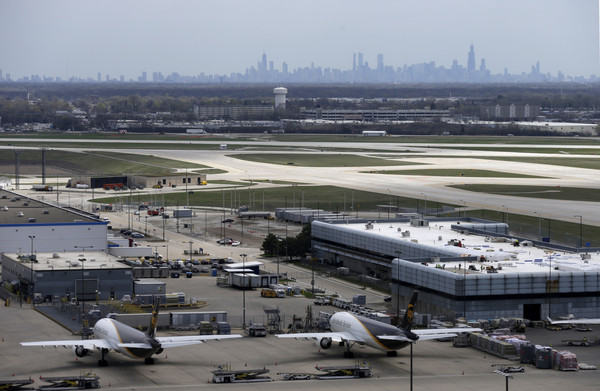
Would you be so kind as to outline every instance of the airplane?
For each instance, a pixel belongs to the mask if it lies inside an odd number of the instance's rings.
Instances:
[[[166,348],[176,347],[197,344],[210,340],[219,340],[233,338],[242,338],[240,334],[226,335],[204,335],[157,337],[155,335],[160,302],[156,298],[148,329],[145,333],[115,320],[108,318],[102,318],[94,325],[93,330],[94,339],[45,341],[33,342],[21,342],[20,346],[51,346],[55,347],[62,346],[66,348],[70,345],[77,357],[84,357],[96,349],[100,351],[101,355],[98,365],[105,368],[108,364],[104,357],[111,350],[135,359],[144,359],[147,365],[155,364],[152,355],[161,353]]]
[[[402,322],[399,327],[347,312],[338,312],[333,314],[329,320],[331,332],[279,334],[275,337],[281,338],[310,339],[314,340],[316,345],[323,349],[329,349],[334,341],[345,346],[344,357],[349,359],[354,356],[351,348],[356,344],[362,344],[386,352],[388,356],[396,356],[398,350],[407,346],[419,340],[439,339],[457,336],[457,333],[474,332],[481,332],[482,330],[478,328],[416,329],[411,331],[418,291],[415,291],[410,301]]]
[[[575,319],[561,320],[555,321],[553,320],[549,317],[547,317],[548,321],[553,325],[566,324],[582,324],[580,325],[589,324],[600,324],[600,318],[591,318],[589,319],[585,318]]]

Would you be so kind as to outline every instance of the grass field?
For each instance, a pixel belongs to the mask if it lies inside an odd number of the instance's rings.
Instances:
[[[420,169],[418,170],[384,170],[372,172],[371,173],[383,174],[402,175],[434,176],[461,177],[495,177],[518,178],[542,178],[544,177],[537,176],[518,174],[503,172],[487,170],[459,169]]]
[[[367,166],[382,166],[415,164],[356,155],[342,154],[331,154],[321,153],[319,154],[235,154],[229,156],[244,160],[263,163],[312,167],[344,167]]]
[[[509,224],[510,232],[520,235],[527,236],[533,239],[550,238],[550,243],[564,243],[578,248],[582,243],[585,248],[587,243],[592,247],[600,247],[600,227],[590,226],[582,224],[544,218],[543,216],[530,216],[487,210],[466,211],[466,217],[471,217],[480,218],[503,222]]]
[[[472,150],[489,151],[500,152],[523,153],[555,154],[564,155],[600,155],[600,148],[586,148],[583,146],[580,148],[559,148],[561,147],[552,148],[531,146],[521,147],[510,147],[488,146],[465,147],[440,146],[435,148],[463,150]]]
[[[504,185],[482,184],[465,184],[461,185],[456,185],[448,186],[459,189],[476,192],[496,194],[523,197],[563,200],[585,201],[596,202],[600,199],[600,189],[577,188],[554,186],[555,187],[543,186]]]
[[[239,187],[213,191],[209,190],[196,191],[186,197],[186,193],[164,193],[164,203],[168,206],[185,205],[187,198],[192,206],[221,207],[229,208],[233,205],[248,205],[254,210],[273,210],[279,207],[299,207],[337,211],[345,211],[349,213],[356,210],[373,211],[377,209],[377,205],[388,205],[390,198],[389,194],[384,194],[353,190],[332,186],[293,186],[259,189],[248,189],[249,183],[241,184],[237,182],[220,181],[217,183],[228,184]],[[416,208],[421,200],[402,197],[392,196],[391,200],[393,205]],[[123,197],[96,198],[95,202],[112,203],[122,202]],[[133,202],[148,202],[153,195],[149,194],[134,195]]]
[[[188,168],[192,170],[207,168],[207,166],[147,155],[127,154],[113,152],[109,153],[99,152],[78,152],[46,150],[46,165],[63,169],[73,173],[86,174],[121,175],[126,173],[137,174],[167,174],[178,168]],[[19,156],[20,164],[41,165],[41,150],[22,150]],[[14,153],[4,153],[0,158],[0,164],[10,167],[10,173],[14,173]]]
[[[479,156],[457,155],[450,156],[446,155],[435,155],[403,155],[402,158],[413,159],[427,158],[444,159],[449,159],[450,162],[454,159],[473,159],[490,160],[505,161],[529,163],[551,165],[593,169],[600,169],[600,159],[591,159],[588,157],[569,157],[561,155],[557,156],[542,157],[514,156],[499,157],[493,156]]]
[[[287,134],[285,135],[274,135],[273,139],[279,141],[286,142],[305,142],[309,141],[318,142],[325,142],[388,143],[425,144],[529,144],[533,146],[542,145],[580,145],[583,147],[591,145],[600,145],[600,139],[596,137],[530,137],[481,136],[415,136],[409,135],[378,137],[370,137],[366,138],[360,135],[307,135]]]

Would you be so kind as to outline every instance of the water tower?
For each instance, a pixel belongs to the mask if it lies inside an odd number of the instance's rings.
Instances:
[[[273,92],[275,96],[275,109],[282,108],[280,109],[285,109],[286,107],[286,95],[288,91],[286,88],[282,87],[277,87],[275,88],[274,88]]]

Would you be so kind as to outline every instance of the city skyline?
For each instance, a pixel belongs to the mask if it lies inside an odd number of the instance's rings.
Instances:
[[[189,75],[228,75],[240,73],[262,53],[269,53],[278,70],[284,61],[290,69],[317,67],[344,70],[351,68],[353,53],[362,53],[370,68],[377,69],[377,55],[382,53],[386,64],[395,68],[435,62],[437,67],[451,68],[454,61],[470,69],[474,66],[465,56],[465,49],[473,44],[478,52],[475,69],[480,68],[479,59],[485,58],[487,68],[493,74],[530,74],[532,65],[540,62],[543,73],[588,77],[600,74],[598,21],[599,11],[598,0],[580,0],[576,2],[565,0],[492,0],[485,2],[473,0],[432,0],[424,4],[407,1],[376,0],[369,2],[354,0],[310,0],[300,3],[260,0],[249,2],[241,0],[204,1],[112,0],[96,3],[67,0],[6,0],[0,3],[0,68],[14,80],[31,75],[59,77],[63,79],[96,77],[100,73],[114,79],[135,80],[144,70],[150,78],[153,73]]]
[[[311,67],[299,67],[291,70],[284,60],[279,69],[272,60],[268,60],[268,55],[264,52],[255,66],[249,66],[242,72],[234,72],[228,75],[212,74],[182,75],[176,72],[167,75],[157,71],[143,71],[135,78],[125,79],[124,74],[116,77],[98,72],[95,77],[78,78],[74,77],[67,80],[50,76],[31,75],[15,80],[10,74],[4,74],[0,68],[0,82],[53,82],[122,83],[126,82],[149,83],[307,83],[374,83],[397,82],[412,83],[416,82],[483,83],[492,83],[567,81],[581,82],[599,80],[594,75],[590,78],[566,76],[560,71],[555,75],[542,72],[539,60],[532,65],[529,73],[511,74],[506,67],[503,73],[494,74],[487,68],[485,59],[476,57],[474,45],[470,45],[465,66],[456,59],[449,68],[434,62],[416,64],[405,64],[402,68],[385,64],[383,53],[376,54],[376,63],[373,68],[362,52],[353,52],[351,68],[345,69],[322,67],[311,62]]]

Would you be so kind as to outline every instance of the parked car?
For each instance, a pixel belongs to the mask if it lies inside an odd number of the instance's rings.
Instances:
[[[222,223],[233,223],[234,221],[234,219],[229,218],[227,219],[222,220]]]
[[[134,238],[143,238],[145,237],[144,234],[136,232],[132,233],[131,232],[131,237]]]
[[[239,241],[232,241],[231,244],[231,246],[240,246],[241,244],[241,242]]]
[[[504,367],[500,367],[500,370],[505,373],[515,373],[524,372],[524,367],[520,366],[508,366]]]

